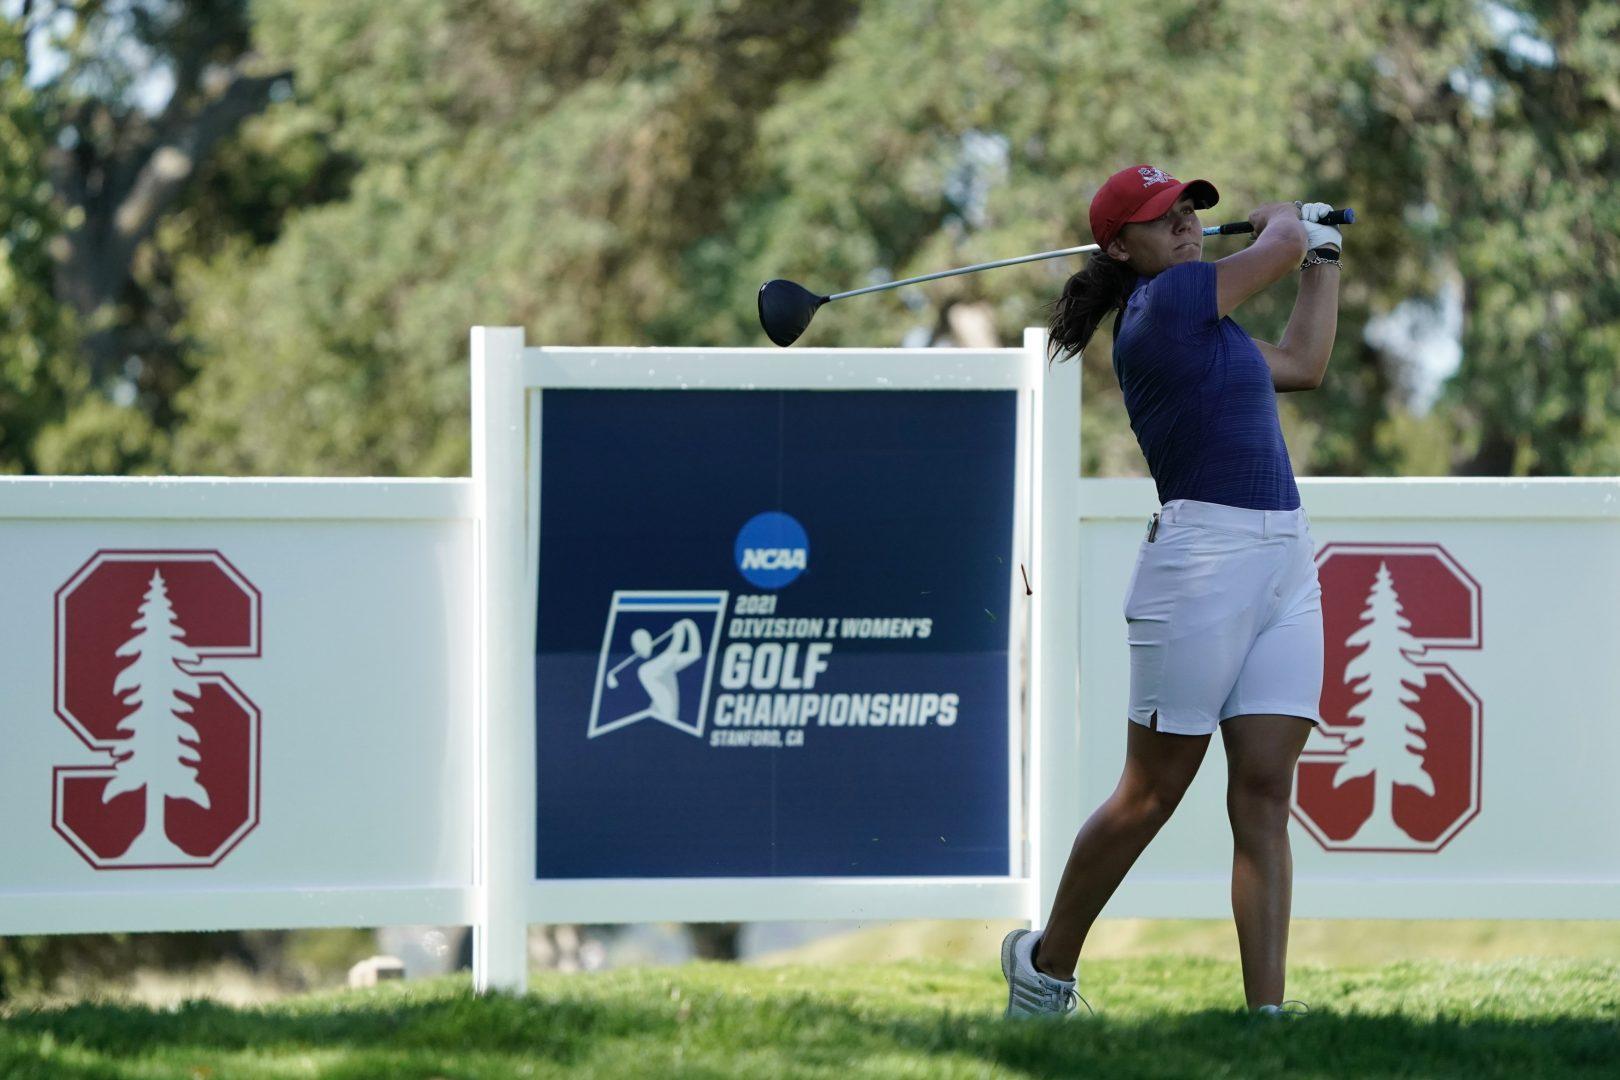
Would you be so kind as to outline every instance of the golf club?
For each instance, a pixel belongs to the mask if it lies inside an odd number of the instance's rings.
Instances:
[[[761,286],[757,297],[760,322],[768,337],[778,346],[787,347],[800,337],[819,308],[829,302],[855,296],[938,279],[1028,262],[1088,253],[1100,249],[1096,243],[977,264],[866,287],[830,295],[819,295],[794,282],[775,278]],[[1204,228],[1203,235],[1231,235],[1253,232],[1253,225],[1245,221]],[[1332,211],[1319,223],[1334,226],[1353,224],[1356,216],[1352,208]]]

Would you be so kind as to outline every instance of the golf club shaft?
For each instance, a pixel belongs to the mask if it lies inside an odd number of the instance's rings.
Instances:
[[[1028,262],[1086,253],[1100,249],[1098,244],[1090,244],[973,265],[919,276],[830,295],[824,299],[831,301],[873,292],[886,290],[937,279]],[[1206,229],[1204,234],[1208,235],[1218,230]]]
[[[915,284],[932,280],[1018,264],[1086,253],[1099,250],[1099,244],[1089,244],[978,264],[866,287],[830,295],[824,298],[824,302]],[[1245,221],[1203,228],[1203,236],[1244,234],[1254,231],[1251,223]],[[1335,211],[1326,221],[1334,224],[1354,222],[1353,211]]]

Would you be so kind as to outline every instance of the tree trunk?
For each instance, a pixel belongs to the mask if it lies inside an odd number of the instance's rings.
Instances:
[[[52,182],[61,203],[82,211],[82,223],[59,237],[53,248],[56,296],[74,311],[85,334],[83,347],[96,384],[119,372],[125,357],[137,351],[128,341],[118,307],[132,279],[135,256],[182,194],[186,185],[222,141],[235,133],[245,120],[265,109],[273,84],[290,77],[290,71],[251,73],[258,59],[251,55],[240,57],[231,68],[210,72],[199,87],[180,87],[161,117],[120,119],[105,104],[86,105],[71,119],[82,140],[72,148],[54,148],[47,157]]]

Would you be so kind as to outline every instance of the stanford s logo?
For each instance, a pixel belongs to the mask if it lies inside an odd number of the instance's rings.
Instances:
[[[1293,813],[1324,848],[1337,851],[1437,853],[1480,812],[1482,704],[1473,690],[1435,651],[1481,648],[1481,587],[1443,548],[1434,544],[1329,544],[1316,555],[1323,596],[1325,674],[1321,705],[1323,725],[1313,733],[1299,762]]]
[[[259,710],[211,660],[260,656],[260,594],[218,551],[103,551],[97,553],[55,594],[55,713],[99,759],[95,765],[58,766],[54,771],[53,822],[55,830],[96,869],[185,868],[215,866],[257,825],[259,808]]]

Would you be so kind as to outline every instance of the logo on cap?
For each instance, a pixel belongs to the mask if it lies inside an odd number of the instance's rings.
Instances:
[[[1138,173],[1143,179],[1143,187],[1150,187],[1156,184],[1166,183],[1174,183],[1173,179],[1158,168],[1150,166],[1145,166],[1138,169]]]

